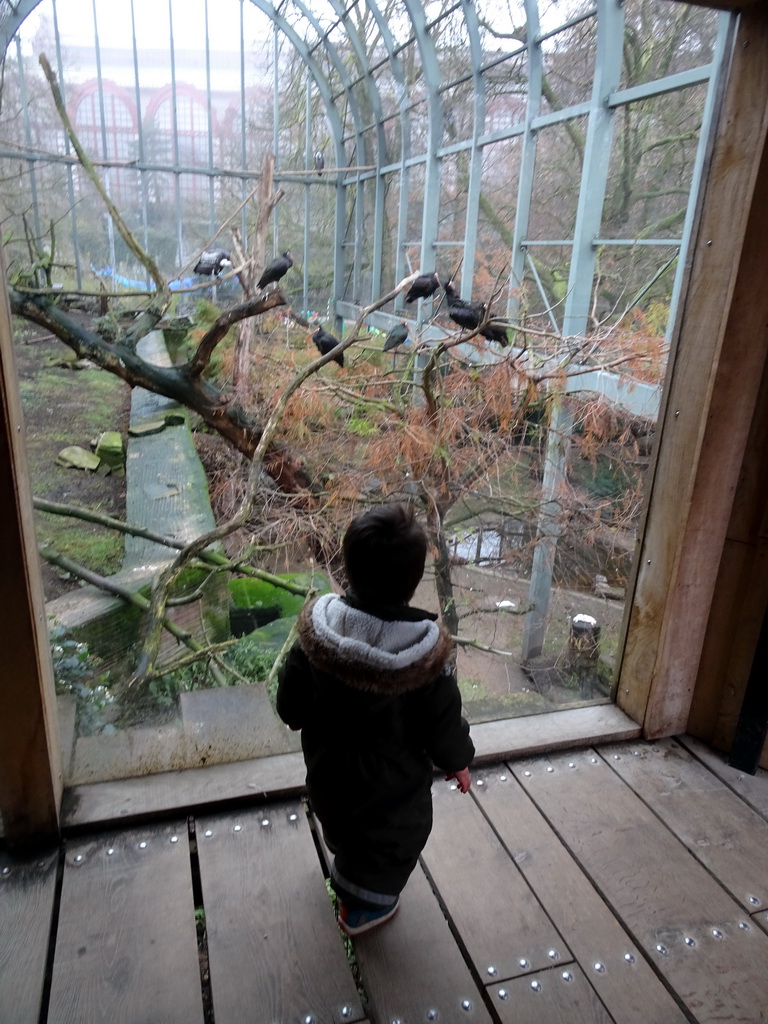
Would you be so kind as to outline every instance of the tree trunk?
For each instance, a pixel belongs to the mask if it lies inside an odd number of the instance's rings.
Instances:
[[[458,634],[459,622],[451,576],[450,554],[444,530],[442,511],[432,500],[428,500],[426,508],[427,516],[427,530],[434,554],[435,585],[443,621],[449,632],[453,635]]]

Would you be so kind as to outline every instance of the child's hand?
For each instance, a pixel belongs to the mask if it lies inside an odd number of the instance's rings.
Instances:
[[[445,780],[455,779],[457,781],[458,787],[461,793],[467,793],[471,786],[471,778],[468,769],[465,768],[445,776]]]

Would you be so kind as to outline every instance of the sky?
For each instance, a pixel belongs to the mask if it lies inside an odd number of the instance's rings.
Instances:
[[[57,0],[57,14],[63,45],[92,45],[94,38],[92,0]],[[239,0],[209,0],[208,33],[212,49],[238,52],[240,8]],[[141,46],[167,48],[169,20],[167,0],[134,0],[137,34]],[[108,3],[97,3],[98,30],[101,47],[123,46],[132,35],[131,6],[129,0],[112,0]],[[176,48],[198,48],[205,33],[205,0],[185,0],[174,4],[173,34]],[[33,36],[43,18],[51,18],[52,6],[50,0],[44,0],[29,17],[23,26],[23,36],[28,39]],[[250,3],[245,5],[246,23],[246,38],[257,33],[263,38],[265,19]]]

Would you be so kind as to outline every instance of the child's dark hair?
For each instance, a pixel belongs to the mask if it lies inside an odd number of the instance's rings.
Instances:
[[[405,604],[411,599],[424,572],[427,550],[427,536],[416,519],[412,507],[398,504],[388,504],[374,507],[356,517],[350,524],[343,539],[342,552],[350,587],[358,599],[368,604]]]

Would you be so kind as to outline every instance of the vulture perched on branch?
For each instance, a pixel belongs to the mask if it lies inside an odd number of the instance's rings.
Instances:
[[[269,263],[265,268],[257,284],[257,288],[264,288],[271,284],[279,281],[293,265],[293,261],[290,251],[285,251],[278,257]]]

